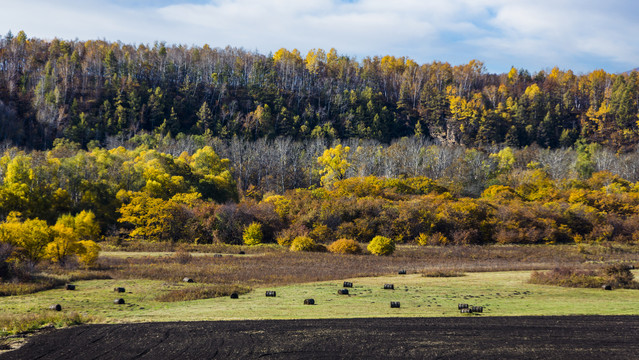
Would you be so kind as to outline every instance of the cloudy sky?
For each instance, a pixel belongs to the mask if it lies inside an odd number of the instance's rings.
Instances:
[[[581,72],[603,69],[610,72],[620,72],[639,67],[639,2],[634,0],[332,0],[23,0],[0,0],[0,23],[5,32],[24,30],[29,37],[73,39],[104,39],[136,44],[160,41],[179,44],[241,47],[267,54],[283,47],[290,49],[297,48],[304,54],[311,48],[337,49],[339,53],[360,59],[367,56],[384,55],[407,56],[419,62],[446,61],[454,65],[465,63],[472,59],[482,60],[489,72],[507,72],[511,66],[528,69],[532,72],[556,66]]]

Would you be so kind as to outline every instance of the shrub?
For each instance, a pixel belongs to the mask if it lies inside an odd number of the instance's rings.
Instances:
[[[287,247],[290,247],[294,239],[299,236],[308,236],[308,230],[303,224],[295,223],[288,228],[282,230],[276,234],[276,240],[279,245]]]
[[[262,228],[261,223],[253,222],[246,226],[243,232],[243,239],[245,244],[250,246],[257,245],[261,243],[263,238]]]
[[[371,253],[375,255],[391,255],[395,250],[395,245],[394,241],[389,238],[381,236],[375,236],[371,241],[367,247],[367,250]]]
[[[616,287],[626,288],[631,287],[636,287],[636,284],[634,280],[634,276],[631,271],[631,268],[626,264],[613,264],[606,266],[603,270],[604,276],[609,277],[611,283]]]
[[[449,242],[446,236],[440,232],[436,232],[430,236],[424,233],[420,233],[418,237],[414,240],[420,245],[422,246],[433,245],[431,246],[445,245]]]
[[[361,247],[357,241],[350,239],[344,238],[337,240],[332,243],[328,246],[328,251],[333,253],[348,254],[357,254],[361,253]]]
[[[290,249],[293,251],[314,251],[316,247],[316,244],[314,240],[307,236],[297,236],[292,242]]]
[[[415,240],[419,245],[423,246],[427,246],[429,242],[429,237],[428,235],[424,233],[420,233],[416,239]]]

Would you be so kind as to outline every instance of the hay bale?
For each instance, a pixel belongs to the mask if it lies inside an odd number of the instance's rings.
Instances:
[[[116,287],[115,289],[114,287],[114,292],[123,293],[125,292],[125,288],[121,287]]]
[[[224,255],[217,253],[212,256],[216,258],[220,258]]]
[[[472,305],[471,310],[474,314],[475,312],[478,313],[482,313],[483,311],[483,307],[481,306],[473,306]]]
[[[400,302],[396,301],[391,301],[390,303],[390,307],[393,308],[400,308]]]
[[[55,311],[61,311],[62,309],[61,305],[60,304],[57,304],[49,306],[49,309]]]
[[[194,281],[193,279],[186,277],[184,277],[182,281],[185,282],[189,283],[193,283]]]
[[[68,290],[75,290],[76,286],[72,284],[66,284],[65,289]]]
[[[351,282],[346,282],[346,280],[343,284],[343,287],[346,288],[351,288],[353,287],[353,283]]]
[[[315,303],[314,299],[305,299],[304,301],[304,305],[315,305]]]
[[[460,303],[459,305],[458,303],[458,309],[461,310],[461,309],[465,309],[469,308],[469,305],[468,304],[464,304]]]
[[[276,291],[266,291],[266,297],[276,297]]]
[[[337,293],[340,295],[349,295],[349,293],[348,289],[339,289]]]
[[[605,290],[612,290],[612,286],[610,284],[606,284],[602,286],[602,289]]]
[[[399,270],[398,274],[401,275],[406,275],[406,270],[402,269],[403,270]]]
[[[459,311],[462,313],[472,313],[472,309],[470,308],[463,308]]]
[[[232,299],[237,299],[239,298],[239,294],[235,292],[231,294],[230,297]]]
[[[384,289],[389,290],[394,290],[394,284],[384,284]]]
[[[117,298],[119,299],[116,299],[112,302],[115,304],[122,305],[120,304],[125,304],[125,300],[121,298]]]

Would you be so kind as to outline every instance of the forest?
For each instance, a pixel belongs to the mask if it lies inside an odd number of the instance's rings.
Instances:
[[[288,246],[297,238],[310,239],[314,251],[340,239],[368,242],[381,235],[393,242],[427,245],[592,243],[612,241],[630,244],[639,241],[638,73],[612,74],[600,71],[579,75],[556,68],[534,74],[513,68],[506,74],[487,74],[479,60],[456,66],[438,62],[420,65],[410,59],[388,56],[356,59],[316,48],[303,57],[297,50],[280,49],[274,54],[264,55],[235,48],[190,47],[157,43],[152,46],[92,41],[39,40],[20,32],[0,39],[0,256],[34,264],[46,258],[60,262],[73,253],[88,265],[95,261],[98,241],[106,239],[119,243],[130,239],[169,242],[244,244],[275,243]]]
[[[252,141],[285,137],[298,141],[317,139],[333,140],[354,138],[372,140],[387,144],[402,137],[418,135],[450,144],[478,147],[503,144],[514,148],[535,144],[543,148],[571,147],[578,140],[625,152],[633,150],[638,139],[639,81],[637,72],[611,74],[601,70],[580,74],[556,68],[531,74],[527,70],[513,68],[505,74],[487,74],[481,61],[473,60],[466,64],[453,66],[445,62],[419,64],[407,57],[379,56],[358,59],[338,54],[336,50],[313,49],[305,55],[296,50],[282,49],[267,55],[232,47],[216,48],[165,44],[137,45],[98,40],[88,41],[45,40],[29,37],[21,30],[16,36],[9,32],[0,42],[0,142],[26,148],[42,150],[50,149],[56,139],[66,139],[86,147],[107,147],[145,132],[176,138],[181,135],[203,135],[223,139],[239,138]]]

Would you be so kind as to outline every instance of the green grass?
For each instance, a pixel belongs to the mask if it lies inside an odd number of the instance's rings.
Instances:
[[[199,284],[172,283],[150,280],[101,280],[77,281],[77,291],[54,289],[34,294],[0,298],[0,307],[4,312],[18,316],[46,312],[49,305],[60,303],[64,312],[74,312],[98,318],[105,322],[191,321],[206,320],[261,319],[344,318],[369,317],[418,317],[461,316],[457,309],[457,303],[484,306],[483,316],[558,315],[639,315],[639,291],[566,288],[528,283],[530,271],[512,272],[469,273],[462,277],[444,278],[430,278],[417,274],[397,276],[344,279],[354,283],[349,296],[337,295],[337,290],[341,289],[342,281],[328,281],[268,288],[259,288],[237,299],[221,298],[165,303],[157,300],[158,296],[172,290],[203,286]],[[277,290],[277,298],[267,298],[264,294],[265,290]],[[305,306],[302,301],[307,298],[315,298],[316,306]],[[401,301],[401,309],[390,309],[390,301]],[[112,301],[119,297],[125,298],[126,305],[115,305]],[[126,293],[120,294],[113,292],[115,286],[126,287]],[[393,283],[396,290],[383,290],[385,283]]]

